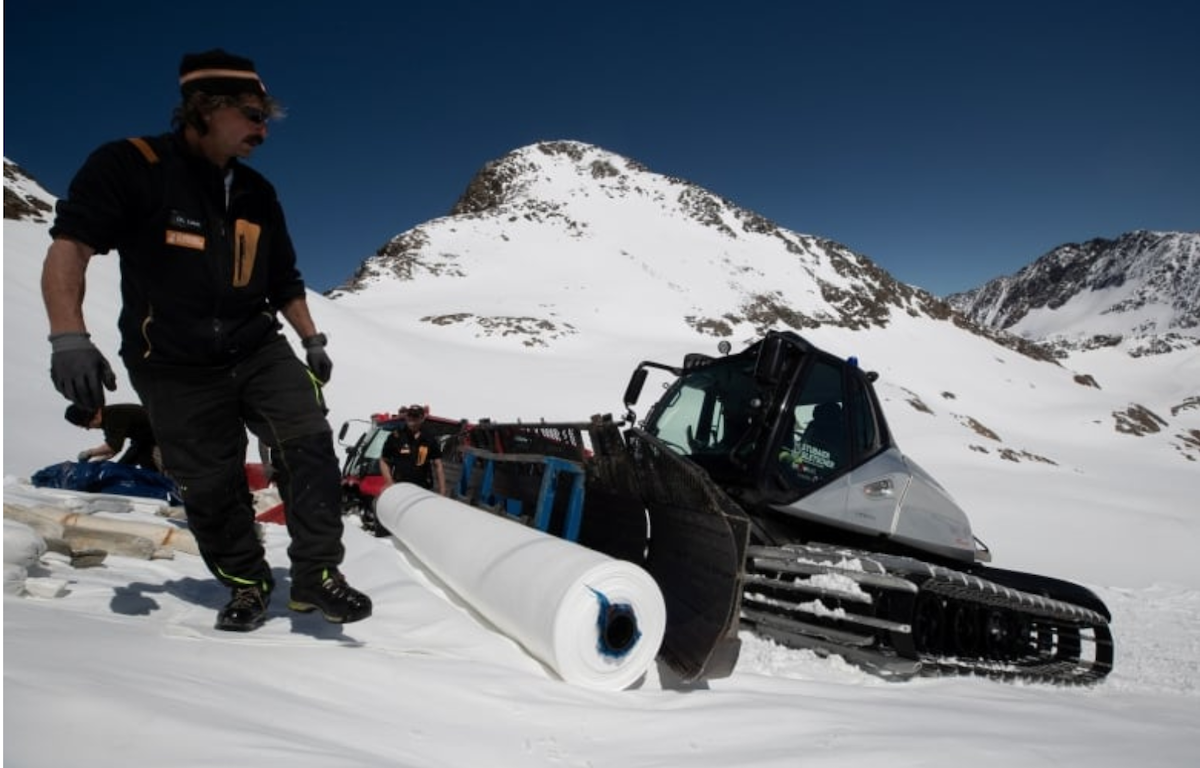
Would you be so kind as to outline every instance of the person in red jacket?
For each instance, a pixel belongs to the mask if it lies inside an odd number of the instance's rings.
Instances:
[[[312,319],[293,247],[274,186],[243,162],[268,138],[268,121],[282,114],[249,59],[216,49],[183,57],[179,70],[181,101],[174,114],[172,133],[106,143],[89,156],[58,205],[42,276],[42,292],[50,323],[51,379],[60,393],[86,411],[104,406],[104,389],[115,390],[115,375],[104,356],[91,341],[82,311],[87,266],[93,255],[118,250],[121,275],[120,353],[131,381],[147,411],[161,449],[164,469],[180,486],[190,526],[208,568],[232,593],[215,622],[219,630],[249,631],[265,621],[275,580],[255,528],[254,514],[244,469],[248,428],[279,456],[279,489],[287,510],[291,564],[290,609],[321,612],[329,622],[355,622],[372,614],[371,598],[349,586],[339,569],[344,556],[338,463],[321,390],[333,371],[325,338]],[[308,367],[298,359],[281,331],[280,315],[301,339]]]

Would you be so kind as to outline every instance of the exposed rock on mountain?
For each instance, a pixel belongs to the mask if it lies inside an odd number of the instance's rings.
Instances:
[[[53,200],[45,192],[26,172],[14,163],[4,160],[4,218],[12,220],[24,220],[42,223],[48,223],[52,220],[54,212]]]
[[[1136,231],[1113,240],[1095,239],[1082,244],[1062,244],[1012,276],[998,278],[977,289],[947,297],[952,306],[983,326],[1013,332],[1030,340],[1047,343],[1063,356],[1068,351],[1120,345],[1130,356],[1157,354],[1200,344],[1200,233],[1165,233]]]

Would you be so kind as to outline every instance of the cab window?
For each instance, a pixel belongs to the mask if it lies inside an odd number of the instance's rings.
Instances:
[[[782,442],[777,453],[778,460],[786,469],[785,476],[787,483],[804,488],[819,484],[839,473],[848,466],[850,459],[848,426],[840,366],[824,360],[816,360],[792,407],[790,428],[782,430]]]

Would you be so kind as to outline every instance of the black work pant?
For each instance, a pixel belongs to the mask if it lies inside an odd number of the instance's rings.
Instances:
[[[120,457],[117,461],[119,464],[138,467],[154,471],[159,471],[154,455],[154,445],[140,442],[131,442],[130,446]]]
[[[274,582],[255,528],[254,511],[245,472],[248,427],[274,451],[279,472],[278,482],[291,542],[288,551],[293,582],[319,581],[324,570],[336,568],[343,559],[340,473],[320,389],[281,335],[242,362],[222,368],[190,368],[142,365],[129,367],[130,378],[148,412],[162,455],[164,470],[180,487],[189,523],[207,567],[225,585]]]

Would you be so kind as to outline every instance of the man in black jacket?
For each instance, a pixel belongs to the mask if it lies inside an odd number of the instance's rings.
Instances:
[[[381,450],[379,465],[385,489],[396,483],[408,482],[430,490],[436,488],[438,495],[446,496],[446,486],[441,447],[437,437],[421,430],[425,422],[426,410],[424,406],[414,404],[404,409],[405,424],[393,430],[386,439]],[[373,509],[363,515],[364,528],[378,536],[391,535],[378,519],[377,512]]]
[[[80,461],[108,460],[120,453],[128,440],[129,447],[115,462],[161,472],[161,460],[147,412],[143,406],[130,403],[110,405],[91,411],[74,404],[69,405],[64,414],[66,421],[85,429],[100,429],[103,433],[103,442],[99,445],[81,451],[76,458]]]
[[[216,50],[183,56],[180,68],[181,99],[169,135],[109,142],[93,152],[72,181],[67,197],[60,201],[42,276],[42,291],[50,323],[51,379],[61,394],[85,410],[104,406],[104,389],[115,390],[115,377],[106,359],[90,341],[82,311],[86,269],[91,256],[117,249],[120,257],[122,299],[120,356],[151,419],[166,470],[180,486],[191,527],[210,572],[231,590],[231,599],[218,615],[217,629],[249,632],[265,620],[274,579],[258,537],[244,469],[248,427],[279,456],[281,490],[290,537],[291,585],[289,608],[300,611],[320,610],[329,622],[352,622],[371,615],[371,599],[348,585],[338,568],[344,556],[338,464],[320,390],[332,372],[324,335],[315,327],[282,211],[272,184],[242,162],[267,138],[267,120],[282,115],[248,59]],[[309,367],[300,362],[280,331],[280,314],[301,338]]]
[[[440,444],[436,436],[422,430],[427,413],[423,405],[411,405],[404,412],[406,425],[391,432],[381,451],[380,469],[386,487],[399,482],[409,482],[431,490],[435,488],[439,495],[446,496],[446,485]]]

